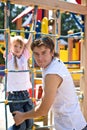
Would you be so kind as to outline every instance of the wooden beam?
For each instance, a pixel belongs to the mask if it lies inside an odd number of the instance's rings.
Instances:
[[[81,101],[81,105],[82,111],[87,122],[87,15],[85,15],[84,20],[84,28],[85,26],[84,31],[84,40],[82,40],[81,47],[81,66],[84,70],[84,74],[85,75],[81,76],[80,83],[80,89],[83,94],[83,100]],[[81,3],[82,4],[86,5],[87,7],[87,0],[82,0]]]
[[[58,0],[49,0],[51,1],[47,0],[18,0],[20,1],[16,0],[9,0],[11,4],[16,4],[28,6],[32,6],[39,5],[37,6],[43,9],[52,10],[59,10],[71,12],[75,13],[80,14],[86,15],[87,13],[87,6],[82,5],[78,4],[75,4],[71,3]],[[3,2],[3,0],[0,0],[1,1]]]

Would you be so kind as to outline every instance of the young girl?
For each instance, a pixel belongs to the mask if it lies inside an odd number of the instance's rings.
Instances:
[[[14,110],[20,110],[18,111],[25,112],[31,110],[33,108],[33,104],[31,100],[32,99],[30,99],[29,98],[29,94],[27,90],[32,87],[31,85],[29,71],[25,72],[24,71],[29,69],[28,66],[29,53],[30,45],[31,41],[32,43],[32,38],[31,33],[27,42],[25,42],[24,38],[23,38],[20,36],[15,36],[11,38],[10,39],[8,45],[7,67],[9,71],[11,70],[16,71],[14,70],[19,70],[15,72],[8,72],[7,79],[7,88],[8,96],[8,100],[15,101],[20,101],[20,102],[16,103],[10,103],[9,105],[11,114]],[[19,126],[13,125],[13,130],[24,130],[31,129],[33,125],[33,119],[30,119],[26,120],[21,124]],[[24,102],[21,102],[22,101],[20,100],[25,100],[28,99],[28,101]]]

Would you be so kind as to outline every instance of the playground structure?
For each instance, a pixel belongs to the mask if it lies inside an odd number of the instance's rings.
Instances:
[[[81,50],[80,41],[78,37],[78,35],[80,35],[79,32],[78,34],[74,34],[75,37],[77,37],[76,39],[74,38],[72,38],[68,37],[68,41],[67,44],[64,44],[65,41],[63,40],[62,44],[61,41],[57,40],[59,41],[58,46],[58,50],[57,50],[59,54],[60,58],[64,63],[65,61],[65,64],[69,64],[67,66],[70,71],[75,71],[73,70],[79,71],[80,69],[80,52]],[[17,17],[12,20],[12,23],[16,22],[16,29],[22,30],[25,32],[20,32],[19,34],[24,37],[27,38],[28,38],[29,33],[27,32],[30,30],[32,22],[32,15],[33,17],[32,13],[34,9],[33,7],[27,7],[24,11],[20,13]],[[49,26],[51,26],[51,29],[53,25],[55,20],[53,19],[48,19],[49,14],[48,11],[49,10],[38,9],[37,12],[36,25],[35,32],[36,30],[35,38],[37,38],[41,36],[42,35],[37,33],[47,34],[51,32],[52,34],[52,28],[50,31]],[[79,81],[80,83],[80,78],[81,74],[72,74],[72,76],[76,86],[79,86],[80,85]],[[29,16],[26,21],[24,21],[23,25],[22,22],[22,18],[27,15],[29,15]],[[75,20],[79,24],[74,14],[72,13],[73,16]],[[5,41],[1,41],[0,44],[3,44],[5,47]],[[17,31],[16,33],[15,31],[10,34],[12,35],[16,35]],[[71,32],[73,35],[73,33],[74,32],[70,31],[69,31],[68,35]],[[2,51],[0,47],[1,54],[2,52],[3,54],[3,49]],[[71,62],[72,65],[70,65],[69,60],[70,62],[71,60],[72,64]],[[82,29],[84,28],[82,27],[84,26],[80,25]],[[73,63],[72,61],[74,61]]]
[[[86,94],[87,88],[86,89],[87,79],[86,81],[87,73],[87,68],[86,66],[87,62],[86,58],[87,60],[86,48],[87,50],[87,32],[86,28],[87,24],[87,2],[86,0],[82,0],[81,3],[81,5],[77,5],[61,1],[55,1],[57,0],[53,1],[51,0],[50,2],[50,6],[49,3],[48,4],[47,0],[45,0],[42,2],[41,0],[37,1],[34,0],[30,1],[32,0],[28,1],[29,0],[25,1],[21,1],[23,0],[17,1],[11,0],[9,4],[9,1],[6,1],[7,5],[7,7],[10,3],[15,4],[19,4],[28,5],[26,6],[30,5],[34,7],[37,5],[40,7],[44,9],[59,10],[67,11],[80,14],[84,15],[85,19],[84,24],[85,27],[84,32],[84,40],[81,41],[81,57],[80,61],[81,59],[80,68],[78,68],[83,70],[79,72],[83,73],[82,74],[80,82],[80,89],[83,94],[83,98],[84,97],[81,102],[81,107],[84,115],[87,121],[87,92]],[[9,29],[8,31],[9,26],[7,23],[7,26],[5,30],[7,34],[8,37]],[[59,34],[56,35],[56,32],[53,33],[55,38],[58,38],[58,35],[61,36],[60,34]],[[8,73],[8,71],[9,70],[5,69],[5,73]],[[7,40],[6,43],[6,47],[7,49],[8,42]],[[7,15],[7,19],[9,19],[8,13]],[[55,31],[56,25],[55,23],[54,30]],[[34,68],[33,71],[34,72],[35,72]],[[48,34],[43,34],[46,35]],[[73,52],[75,51],[74,49]],[[5,103],[6,105],[6,100]],[[68,10],[67,8],[68,6]]]

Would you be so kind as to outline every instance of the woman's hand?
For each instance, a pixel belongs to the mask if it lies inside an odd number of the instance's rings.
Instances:
[[[25,114],[23,112],[15,111],[14,113],[13,111],[13,116],[16,126],[20,125],[23,121],[24,123],[24,119],[25,120],[23,115]]]

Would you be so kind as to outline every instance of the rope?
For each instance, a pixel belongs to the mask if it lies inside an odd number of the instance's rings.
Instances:
[[[65,39],[68,38],[76,38],[74,37],[80,38],[84,38],[83,32],[80,32],[66,35],[60,35],[60,36],[57,34],[49,34],[38,32],[37,32],[34,30],[30,31],[27,31],[27,34],[28,33],[32,33],[34,35],[38,34],[42,35],[51,36],[57,38],[57,40],[59,40],[63,38]],[[21,33],[19,32],[25,33],[26,31],[22,30],[9,30],[9,28],[5,29],[0,29],[0,31],[6,31],[7,33],[12,32],[16,32]]]

